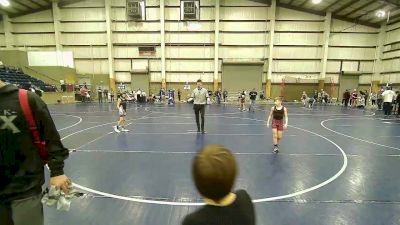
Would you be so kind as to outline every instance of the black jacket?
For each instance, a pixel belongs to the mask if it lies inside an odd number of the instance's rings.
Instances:
[[[12,85],[8,85],[0,89],[0,202],[6,202],[27,197],[41,193],[41,188],[44,183],[44,166],[36,148],[33,143],[24,115],[22,112],[19,101],[18,88]],[[47,142],[47,148],[49,155],[48,165],[50,169],[52,177],[56,176],[63,175],[64,161],[68,156],[69,152],[60,141],[60,137],[46,105],[35,93],[29,93],[28,100],[33,114],[40,131],[42,139]]]

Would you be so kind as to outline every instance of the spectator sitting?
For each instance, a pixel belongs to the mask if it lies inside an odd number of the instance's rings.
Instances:
[[[206,206],[187,216],[183,221],[183,225],[244,225],[255,225],[255,213],[254,206],[249,195],[246,191],[242,190],[233,193],[232,190],[238,171],[236,160],[233,154],[223,146],[219,145],[208,145],[196,155],[192,167],[192,173],[195,184],[199,192],[205,199]]]

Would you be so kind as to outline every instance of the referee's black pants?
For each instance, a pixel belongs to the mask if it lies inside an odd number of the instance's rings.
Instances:
[[[195,104],[194,107],[195,114],[196,118],[196,122],[198,130],[199,132],[200,130],[200,113],[201,115],[201,131],[204,131],[205,117],[204,119],[205,113],[205,105],[197,104]]]
[[[383,105],[384,114],[387,115],[391,115],[392,107],[392,103],[390,102],[384,102]]]

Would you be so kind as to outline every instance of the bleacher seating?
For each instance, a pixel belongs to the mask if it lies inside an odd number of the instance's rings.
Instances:
[[[46,83],[42,81],[25,74],[20,70],[12,67],[1,66],[0,69],[0,80],[13,84],[15,84],[24,89],[29,89],[29,86],[33,85],[34,86],[45,92],[55,92],[57,88],[52,85],[46,84]]]

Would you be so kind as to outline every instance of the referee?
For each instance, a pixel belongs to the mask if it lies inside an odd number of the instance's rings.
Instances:
[[[205,111],[205,105],[207,101],[208,95],[208,91],[204,88],[202,86],[202,80],[199,79],[197,82],[197,88],[194,89],[191,96],[193,98],[194,102],[194,109],[196,118],[197,128],[198,128],[197,132],[201,132],[200,131],[204,134],[205,132],[204,128],[205,118],[204,119]],[[202,123],[201,124],[201,131],[200,128],[200,121],[199,114],[201,114]]]

